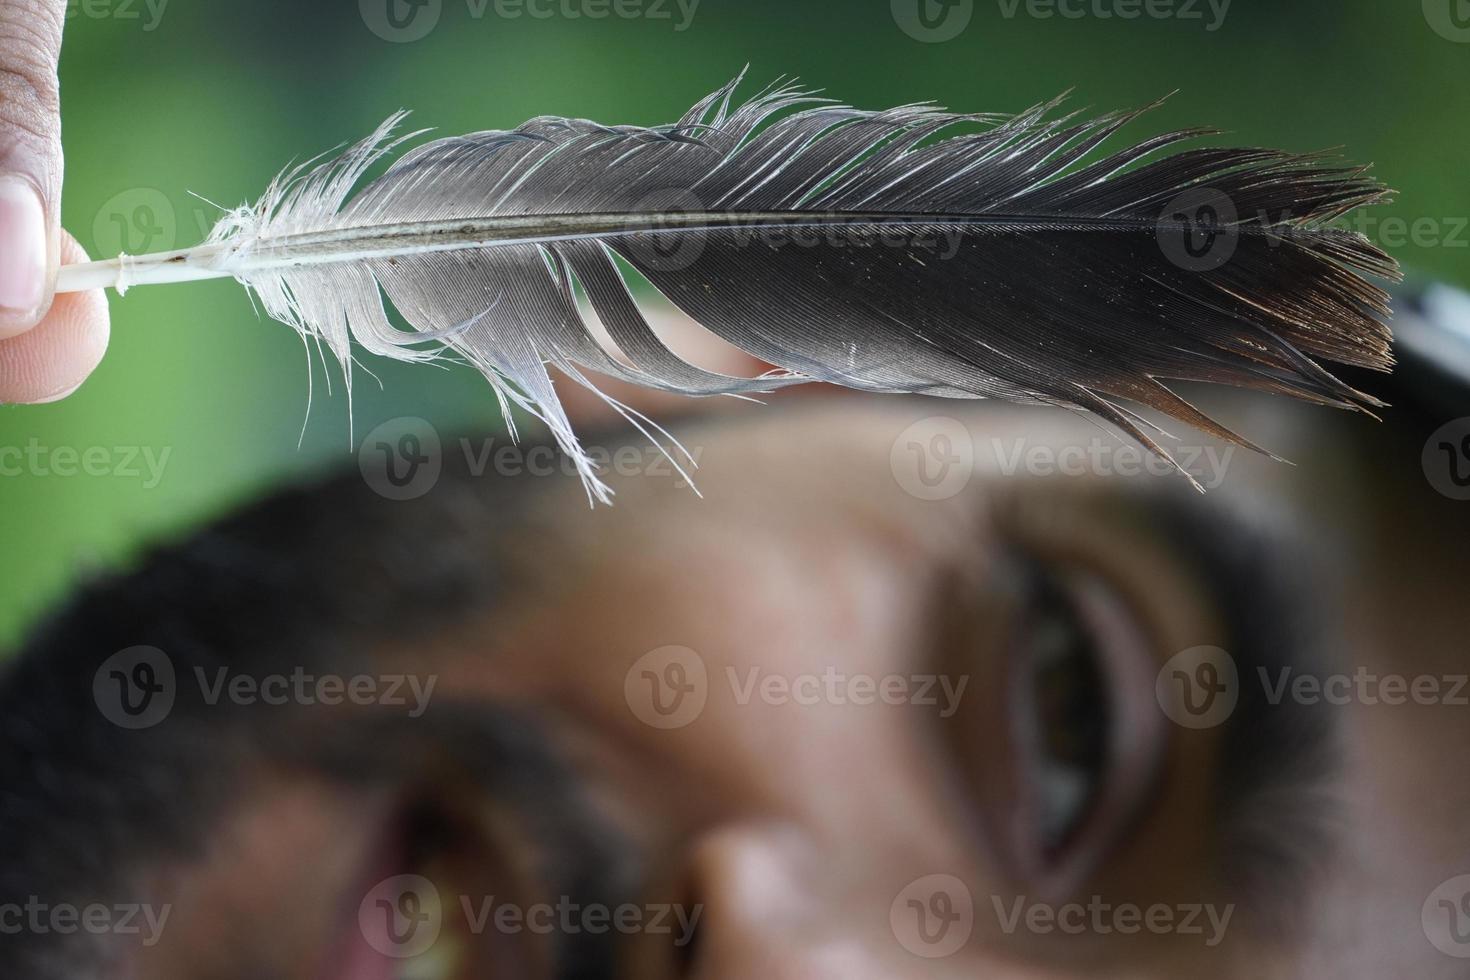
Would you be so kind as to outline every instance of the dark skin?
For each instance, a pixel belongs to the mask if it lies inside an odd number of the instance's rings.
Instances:
[[[187,977],[598,976],[1382,976],[1387,963],[1416,977],[1460,977],[1463,966],[1428,937],[1420,913],[1442,884],[1470,870],[1463,829],[1470,802],[1456,746],[1470,738],[1470,709],[1451,702],[1450,679],[1465,672],[1459,603],[1466,512],[1428,486],[1417,466],[1428,424],[1396,415],[1386,423],[1248,398],[1215,406],[1299,465],[1235,455],[1219,488],[1200,498],[1174,477],[996,475],[992,442],[1090,446],[1098,430],[1066,413],[914,400],[845,399],[818,406],[746,407],[676,432],[701,453],[700,500],[669,475],[616,477],[617,507],[592,511],[572,478],[473,479],[452,472],[419,501],[386,502],[353,477],[275,499],[152,560],[133,576],[91,588],[34,640],[4,687],[5,793],[3,893],[171,908],[155,942],[109,933],[94,947],[59,934],[21,935],[30,975]],[[421,715],[400,704],[208,704],[195,680],[224,665],[241,674],[405,675],[438,682]],[[137,643],[165,650],[179,677],[172,713],[144,731],[122,731],[99,712],[91,684],[104,659]],[[903,489],[891,453],[901,433],[939,410],[968,424],[978,451],[973,479],[947,500],[921,500]],[[1203,646],[1228,650],[1242,678],[1235,712],[1219,724],[1190,729],[1165,716],[1154,683],[1174,655]],[[371,898],[399,874],[433,882],[439,938],[415,958],[386,955]],[[1349,677],[1445,678],[1438,704],[1266,696],[1281,676]],[[517,910],[632,906],[643,917],[624,929],[536,931],[479,916],[487,897]],[[703,666],[703,707],[672,725],[645,697],[673,662]],[[958,901],[972,910],[953,947],[927,944],[910,915],[954,913]]]

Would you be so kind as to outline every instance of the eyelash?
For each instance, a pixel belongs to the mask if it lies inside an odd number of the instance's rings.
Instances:
[[[1036,835],[1032,843],[1038,860],[1051,865],[1064,856],[1086,825],[1106,789],[1114,721],[1105,668],[1098,662],[1098,650],[1067,587],[1041,572],[1029,587],[1030,599],[1015,638],[1011,714],[1018,753],[1037,770],[1031,776],[1029,807]],[[1072,782],[1071,813],[1058,813],[1054,807],[1056,792],[1069,790],[1058,781]]]

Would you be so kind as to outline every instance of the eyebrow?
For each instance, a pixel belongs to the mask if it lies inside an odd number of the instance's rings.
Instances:
[[[1218,866],[1228,891],[1239,899],[1255,930],[1264,938],[1287,939],[1306,905],[1301,900],[1332,857],[1336,845],[1330,811],[1342,765],[1337,718],[1330,705],[1274,696],[1261,679],[1285,668],[1312,672],[1327,663],[1325,650],[1332,617],[1318,590],[1301,583],[1322,581],[1321,568],[1312,560],[1310,547],[1277,526],[1266,528],[1231,506],[1168,494],[1149,500],[1149,518],[1175,552],[1199,578],[1219,610],[1239,677],[1239,701],[1222,727],[1220,762],[1214,773],[1220,844]]]

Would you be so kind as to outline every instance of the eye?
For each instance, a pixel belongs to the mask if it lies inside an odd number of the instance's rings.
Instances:
[[[982,603],[960,645],[982,676],[976,701],[950,727],[952,745],[972,777],[974,802],[998,859],[1035,894],[1063,895],[1080,885],[1119,845],[1157,784],[1165,734],[1153,697],[1156,656],[1150,632],[1128,600],[1099,572],[1078,562],[1017,557],[992,586],[1006,596],[1002,603]]]
[[[1010,633],[1006,716],[1009,721],[1014,791],[1010,843],[1019,869],[1040,886],[1065,890],[1086,877],[1120,840],[1155,782],[1164,734],[1152,701],[1154,657],[1148,631],[1128,603],[1100,574],[1084,568],[1032,565],[1024,574],[1020,602]]]
[[[495,825],[489,814],[458,792],[441,797],[414,793],[401,806],[383,830],[381,843],[367,857],[366,866],[349,888],[340,933],[327,950],[327,975],[347,978],[372,977],[387,980],[461,980],[468,977],[549,976],[552,956],[539,934],[518,925],[498,926],[492,916],[497,909],[525,910],[535,892],[523,870],[513,866],[499,840],[514,831]]]

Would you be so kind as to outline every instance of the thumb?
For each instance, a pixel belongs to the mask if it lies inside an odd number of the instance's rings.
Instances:
[[[63,171],[57,67],[67,0],[0,0],[0,339],[28,331],[43,318],[51,306],[59,253],[59,205]]]

